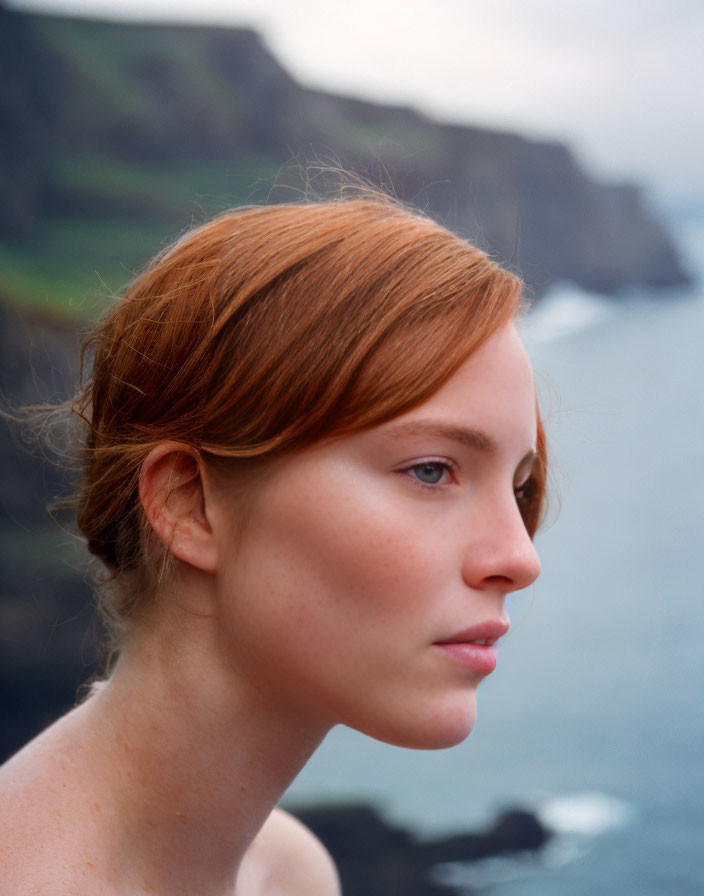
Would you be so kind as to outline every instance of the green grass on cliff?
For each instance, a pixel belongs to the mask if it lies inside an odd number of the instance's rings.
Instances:
[[[69,317],[93,317],[148,259],[184,230],[230,207],[264,200],[282,160],[247,150],[236,151],[238,133],[248,134],[249,81],[237,73],[251,53],[264,54],[252,34],[211,29],[119,24],[39,14],[27,18],[36,45],[57,62],[57,124],[50,141],[44,142],[41,166],[18,174],[29,185],[27,207],[34,205],[33,190],[39,182],[40,208],[32,231],[24,238],[0,238],[0,298]],[[220,146],[235,146],[231,155]]]
[[[189,227],[233,206],[292,198],[284,190],[269,198],[269,192],[286,160],[308,147],[288,144],[297,122],[312,113],[316,128],[334,136],[335,145],[361,156],[387,144],[405,147],[403,152],[427,156],[435,150],[435,132],[409,119],[392,122],[347,120],[334,103],[321,102],[314,115],[301,100],[290,80],[253,33],[239,30],[115,23],[49,15],[28,16],[37,59],[26,63],[42,77],[56,77],[50,114],[38,107],[35,118],[43,122],[40,158],[18,156],[16,183],[28,183],[27,218],[38,205],[33,228],[25,223],[6,233],[31,231],[22,239],[0,239],[0,298],[70,318],[93,318],[154,254]],[[27,103],[35,95],[27,88]]]
[[[189,227],[231,207],[261,200],[275,173],[274,163],[255,159],[239,160],[236,172],[228,166],[202,162],[161,166],[88,156],[74,156],[64,153],[52,160],[52,180],[59,194],[69,196],[74,209],[64,213],[59,209],[41,218],[33,235],[21,241],[0,243],[0,295],[15,303],[72,318],[94,318],[151,257]]]
[[[124,285],[138,268],[160,247],[164,229],[154,224],[131,222],[126,227],[124,221],[107,219],[97,222],[88,218],[56,218],[44,219],[30,241],[20,244],[0,245],[0,293],[15,303],[67,317],[90,318],[100,313],[111,300],[112,295]]]
[[[184,105],[196,105],[233,114],[243,100],[231,84],[226,84],[214,69],[212,58],[212,37],[209,29],[143,25],[135,27],[113,23],[49,16],[37,20],[39,33],[54,52],[69,63],[72,69],[83,77],[88,89],[73,98],[73,106],[79,117],[102,115],[104,122],[111,123],[118,119],[153,117],[161,98],[159,84],[147,86],[144,73],[163,73],[171,96],[180,98]],[[102,125],[99,117],[95,127]]]
[[[236,165],[202,160],[161,164],[63,152],[56,155],[52,161],[51,176],[57,190],[96,209],[114,210],[127,217],[147,217],[159,220],[172,220],[177,217],[187,220],[187,215],[209,217],[231,207],[261,198],[262,188],[271,181],[276,171],[275,162],[251,157],[239,158]]]

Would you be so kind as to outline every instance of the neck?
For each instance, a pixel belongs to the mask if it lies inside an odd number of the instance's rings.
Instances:
[[[240,679],[218,655],[215,637],[194,638],[193,627],[186,633],[143,637],[123,654],[111,678],[84,706],[93,747],[86,752],[97,763],[96,776],[108,807],[115,806],[108,847],[126,883],[152,886],[157,892],[217,894],[233,891],[237,870],[247,848],[286,789],[324,737],[329,726],[272,701]]]

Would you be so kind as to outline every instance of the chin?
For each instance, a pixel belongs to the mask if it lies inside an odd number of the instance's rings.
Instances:
[[[476,700],[474,695],[468,698],[466,694],[461,706],[454,705],[442,707],[436,707],[428,715],[418,716],[412,720],[407,719],[393,728],[388,725],[364,732],[376,739],[394,746],[419,750],[438,750],[456,746],[467,738],[473,729],[476,719]]]
[[[436,729],[431,732],[427,732],[425,736],[420,737],[401,745],[410,749],[423,750],[439,750],[453,747],[463,742],[470,734],[474,726],[474,719],[469,723],[462,726],[458,725],[453,727],[447,726],[442,729]]]

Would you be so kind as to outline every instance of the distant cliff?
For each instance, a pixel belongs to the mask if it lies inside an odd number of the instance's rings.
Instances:
[[[672,285],[687,281],[675,247],[636,186],[600,184],[580,167],[568,149],[560,144],[532,141],[513,134],[434,122],[409,109],[378,105],[301,88],[283,69],[252,30],[112,23],[18,13],[0,8],[0,125],[3,135],[0,223],[0,291],[15,298],[68,303],[102,281],[114,289],[169,237],[195,219],[241,202],[262,200],[286,160],[333,159],[373,180],[390,183],[399,197],[414,203],[518,269],[538,295],[556,279],[570,279],[588,289],[612,292],[627,284]],[[279,189],[274,199],[290,198],[292,193]]]

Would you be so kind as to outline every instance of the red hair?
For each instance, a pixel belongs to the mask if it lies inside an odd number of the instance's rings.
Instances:
[[[522,282],[478,250],[437,224],[384,198],[239,209],[225,214],[192,231],[154,260],[84,343],[83,362],[93,353],[92,374],[73,405],[89,426],[83,457],[83,476],[77,499],[78,523],[91,551],[107,565],[118,587],[129,575],[132,587],[115,589],[108,615],[124,623],[137,612],[154,587],[154,561],[149,549],[150,531],[139,500],[138,479],[143,458],[162,440],[177,440],[209,457],[230,458],[235,465],[304,448],[324,438],[380,424],[421,403],[440,387],[478,346],[516,315],[521,302]],[[545,487],[545,438],[539,420],[538,451],[540,459],[521,507],[531,536],[539,523]]]

